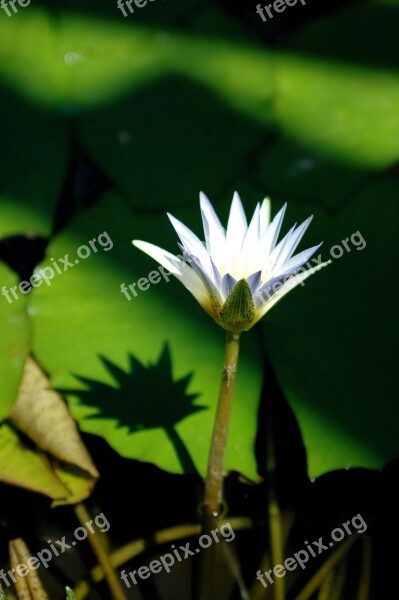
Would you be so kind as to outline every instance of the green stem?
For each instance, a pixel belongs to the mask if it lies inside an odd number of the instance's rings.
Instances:
[[[349,566],[345,557],[341,562],[326,575],[319,589],[317,600],[340,600],[343,596],[345,587],[347,568]]]
[[[318,589],[329,572],[337,566],[340,561],[344,558],[358,538],[355,535],[340,544],[333,554],[328,558],[314,574],[302,590],[296,597],[295,600],[309,600]]]
[[[372,551],[371,542],[370,538],[366,537],[363,540],[363,544],[361,564],[361,568],[360,579],[358,588],[357,593],[357,600],[368,600],[370,596],[371,577],[372,567]]]
[[[222,502],[222,491],[225,453],[230,414],[235,382],[239,350],[240,334],[227,332],[222,378],[220,388],[217,412],[214,427],[205,486],[204,505],[203,509],[205,515],[210,516],[219,514]]]
[[[224,464],[228,430],[238,360],[240,335],[235,333],[227,332],[222,376],[217,409],[209,458],[202,513],[202,534],[209,534],[217,525],[222,503]],[[217,566],[220,559],[220,551],[218,545],[214,545],[201,554],[199,568],[199,579],[195,596],[199,600],[215,600],[220,594],[215,576],[218,570]]]
[[[273,492],[269,492],[268,512],[270,533],[271,558],[273,566],[284,563],[283,536],[282,532],[281,515],[280,508],[277,500]],[[285,587],[283,578],[276,578],[273,587],[273,600],[285,600]]]
[[[268,485],[269,489],[268,494],[268,513],[271,559],[273,567],[284,562],[284,543],[282,529],[282,517],[277,495],[276,482],[276,459],[274,438],[273,417],[272,405],[269,402],[268,409],[268,419],[267,430],[268,434],[267,445],[267,467]],[[285,600],[285,584],[283,578],[276,578],[273,587],[273,600]]]

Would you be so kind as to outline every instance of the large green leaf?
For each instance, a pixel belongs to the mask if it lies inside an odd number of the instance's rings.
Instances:
[[[67,157],[67,140],[65,123],[33,106],[5,87],[0,87],[0,110],[3,117],[1,132],[2,143],[6,151],[2,153],[2,159],[0,163],[0,238],[18,234],[39,235],[47,236],[51,233],[58,199],[66,169]],[[37,146],[40,141],[41,147],[39,152]]]
[[[170,12],[161,3],[160,10],[136,11],[134,18],[114,18],[117,13],[101,2],[96,17],[81,6],[60,3],[58,20],[34,6],[17,20],[3,20],[0,24],[0,70],[11,85],[36,101],[79,116],[78,138],[94,159],[134,206],[161,205],[186,205],[199,186],[217,195],[232,178],[248,166],[254,184],[256,180],[268,188],[332,206],[342,204],[371,170],[392,163],[398,155],[398,109],[397,75],[391,55],[398,24],[397,12],[388,4],[368,2],[347,7],[304,28],[287,39],[273,53],[263,46],[243,27],[218,8],[205,2],[192,16],[186,4],[178,1]],[[389,16],[389,27],[379,47],[370,51],[369,39],[386,24]],[[285,135],[276,144],[262,143],[272,126]],[[148,165],[154,165],[157,177],[148,176]],[[184,13],[186,21],[184,34],[178,24]],[[353,26],[356,32],[356,50],[352,42]],[[15,39],[30,40],[16,46]],[[31,54],[31,46],[41,50]],[[344,40],[338,49],[336,39]],[[337,185],[328,184],[332,176]]]
[[[56,239],[49,249],[49,255],[56,257],[69,253],[71,261],[75,260],[77,248],[106,230],[113,241],[113,250],[101,250],[54,279],[51,286],[37,288],[31,298],[31,315],[34,332],[34,352],[51,376],[54,387],[79,391],[69,394],[71,409],[82,430],[101,435],[123,456],[152,462],[169,471],[178,472],[194,470],[193,464],[204,475],[222,367],[224,333],[202,310],[188,292],[174,279],[167,284],[164,280],[129,300],[121,293],[120,284],[135,282],[157,268],[157,264],[130,245],[133,238],[144,238],[178,250],[167,216],[139,217],[131,214],[116,197],[111,197],[78,219],[71,228]],[[261,383],[260,362],[252,333],[244,336],[227,456],[227,468],[240,470],[250,477],[256,477],[253,444],[256,431],[256,413]],[[199,211],[196,205],[195,210],[177,213],[185,222],[199,224]]]
[[[276,62],[282,91],[278,109],[277,119],[283,131],[296,141],[300,141],[311,149],[320,151],[356,167],[370,167],[379,168],[391,164],[397,157],[399,150],[398,140],[399,128],[397,116],[399,109],[398,75],[393,72],[332,62],[328,63],[319,59],[286,52],[280,54]]]
[[[206,4],[189,21],[186,35],[174,28],[173,21],[179,15],[167,16],[167,10],[157,16],[168,29],[162,34],[150,26],[155,14],[147,11],[148,18],[104,20],[100,11],[97,19],[78,12],[64,14],[57,26],[42,11],[33,7],[11,23],[3,20],[0,50],[0,68],[11,83],[41,102],[77,109],[107,103],[107,111],[116,113],[112,101],[161,77],[178,74],[203,85],[211,92],[220,96],[230,105],[258,120],[270,119],[270,106],[272,102],[276,122],[289,135],[319,150],[324,150],[353,164],[372,166],[387,164],[397,152],[397,77],[391,55],[396,42],[397,14],[389,4],[376,5],[370,2],[351,6],[306,27],[287,41],[283,50],[273,54],[275,64],[272,69],[270,53],[250,37],[225,14]],[[370,52],[370,35],[387,24],[384,15],[390,18],[389,29],[377,51]],[[15,45],[15,39],[27,35],[32,44]],[[30,53],[28,48],[38,42],[43,52]],[[352,42],[353,23],[356,29],[357,43],[354,51]],[[335,42],[338,37],[345,42],[338,48]],[[223,28],[211,25],[223,21]],[[29,62],[30,69],[21,68]]]
[[[259,162],[257,176],[266,189],[314,204],[323,204],[330,209],[345,204],[366,178],[378,169],[394,164],[399,156],[399,94],[397,65],[395,57],[399,49],[397,34],[399,23],[399,12],[392,2],[361,2],[351,4],[300,29],[285,38],[275,53],[274,66],[277,84],[277,89],[274,118],[282,134],[276,142],[265,149]],[[378,38],[379,44],[370,43]]]
[[[0,262],[0,280],[1,284],[0,307],[0,329],[1,333],[0,346],[0,421],[7,417],[11,406],[15,399],[19,383],[22,375],[23,367],[29,348],[29,329],[26,314],[25,298],[17,288],[18,280],[16,275]],[[15,298],[11,290],[13,286],[18,299]]]
[[[289,212],[302,220],[310,211],[316,213],[309,244],[324,238],[327,249],[359,229],[367,240],[366,250],[348,253],[289,297],[262,322],[275,368],[303,429],[312,475],[349,464],[378,467],[397,452],[389,386],[381,393],[380,386],[393,377],[391,337],[383,338],[381,332],[390,331],[393,310],[387,286],[391,275],[385,265],[393,244],[389,241],[397,184],[378,173],[397,161],[399,97],[396,64],[398,10],[389,2],[357,2],[296,31],[271,51],[220,10],[202,2],[193,13],[179,1],[179,9],[142,12],[133,19],[105,17],[103,2],[95,16],[75,3],[70,11],[61,8],[57,21],[35,6],[13,18],[0,20],[0,71],[10,88],[34,102],[77,116],[76,134],[80,144],[123,195],[128,204],[142,213],[186,206],[180,216],[191,222],[190,205],[200,186],[218,201],[232,186],[249,192],[245,197],[255,201],[254,191],[275,193],[275,200],[294,200]],[[177,283],[155,285],[129,303],[119,291],[120,282],[130,283],[152,269],[150,261],[130,248],[130,237],[137,236],[176,247],[163,216],[133,216],[114,199],[91,211],[51,244],[47,256],[63,256],[107,228],[116,244],[111,253],[100,252],[33,292],[32,315],[35,332],[35,350],[59,387],[82,390],[70,395],[74,412],[84,429],[102,434],[121,454],[154,461],[173,472],[192,468],[191,459],[203,473],[212,419],[215,397],[223,342],[217,342],[217,330]],[[259,383],[259,367],[244,360],[233,420],[227,464],[251,476],[255,473],[251,451]],[[33,230],[48,230],[53,203],[42,225],[40,189],[33,206],[24,201],[23,223],[32,223]],[[147,410],[139,392],[130,423],[130,405],[115,388],[142,390],[146,383],[151,392]],[[8,198],[4,233],[18,231],[12,196]],[[57,169],[43,197],[51,204],[60,178]],[[31,159],[39,181],[47,181],[39,153]],[[21,180],[15,198],[29,198],[28,186]],[[172,406],[158,398],[157,381],[164,396],[177,398]],[[150,411],[153,398],[169,411]],[[250,355],[251,333],[243,342]],[[381,424],[376,428],[377,402]],[[11,181],[16,180],[14,159]],[[378,46],[369,44],[378,35]],[[43,139],[62,139],[52,134]]]
[[[281,383],[299,421],[308,453],[310,474],[315,476],[327,471],[347,466],[380,467],[398,454],[398,434],[399,408],[390,383],[396,379],[396,330],[397,299],[391,261],[397,245],[396,225],[398,217],[399,182],[392,176],[372,183],[336,216],[329,216],[319,209],[308,206],[307,211],[316,214],[308,238],[310,244],[325,239],[321,252],[323,260],[331,258],[333,263],[308,280],[302,289],[296,290],[266,317],[262,324],[269,352]],[[290,204],[289,214],[301,220],[306,204]],[[345,239],[349,250],[345,250]]]

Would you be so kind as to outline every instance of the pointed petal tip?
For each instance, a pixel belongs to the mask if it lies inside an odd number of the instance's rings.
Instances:
[[[173,226],[175,226],[173,225],[179,221],[170,213],[168,212],[166,213],[168,218],[172,225]]]
[[[207,209],[210,205],[212,207],[210,200],[204,192],[200,191],[199,195],[200,203],[200,208],[203,213],[207,213]]]
[[[201,209],[205,211],[209,210],[212,212],[214,212],[213,204],[205,192],[201,191],[199,195],[200,199],[200,205]]]
[[[277,213],[274,218],[275,218],[279,215],[281,215],[280,217],[281,221],[283,221],[288,205],[286,201],[281,208]]]
[[[311,215],[304,220],[302,224],[303,225],[307,227],[311,222],[313,220],[314,216],[312,213]]]
[[[269,196],[265,196],[262,201],[261,203],[261,207],[270,207],[271,205],[271,201]]]

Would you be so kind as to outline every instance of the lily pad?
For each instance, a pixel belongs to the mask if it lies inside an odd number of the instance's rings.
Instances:
[[[0,279],[2,290],[0,298],[0,328],[1,332],[0,351],[0,421],[6,418],[15,399],[22,374],[25,360],[29,350],[29,326],[26,311],[25,297],[18,291],[18,277],[4,265],[0,262]],[[14,288],[16,299],[10,288]]]
[[[398,49],[397,34],[399,19],[398,8],[389,2],[354,3],[310,24],[287,38],[276,55],[275,69],[278,74],[279,100],[276,106],[276,119],[286,136],[316,152],[322,153],[356,168],[379,169],[390,165],[397,160],[399,153],[399,95],[397,65],[393,59],[394,49]],[[370,39],[379,39],[379,44],[370,44]]]
[[[67,165],[67,137],[65,124],[59,119],[30,104],[5,87],[0,87],[0,109],[3,116],[2,129],[2,142],[7,149],[2,155],[0,167],[0,238],[13,235],[24,234],[31,236],[49,236],[52,231],[56,208]],[[40,142],[40,152],[36,149]]]
[[[332,259],[332,264],[308,280],[304,286],[291,294],[261,322],[268,350],[282,387],[298,419],[307,449],[310,475],[317,476],[329,470],[351,467],[379,468],[398,455],[397,425],[399,418],[399,407],[391,391],[391,383],[396,377],[396,338],[395,327],[397,304],[389,259],[396,249],[399,186],[396,176],[391,176],[374,182],[353,198],[351,203],[337,215],[328,215],[322,210],[309,205],[307,210],[315,215],[309,235],[309,244],[325,239],[320,252],[323,260]],[[289,215],[300,219],[306,204],[289,205]]]

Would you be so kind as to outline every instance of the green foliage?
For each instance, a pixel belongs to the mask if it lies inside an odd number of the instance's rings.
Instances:
[[[359,231],[368,244],[362,251],[352,248],[273,309],[255,331],[244,336],[226,466],[256,477],[253,447],[262,375],[259,339],[261,335],[282,387],[297,415],[308,451],[311,475],[348,465],[379,468],[397,453],[398,404],[393,403],[394,353],[392,269],[388,260],[394,249],[399,187],[397,171],[399,124],[398,80],[393,57],[397,54],[398,11],[394,4],[382,2],[354,3],[284,36],[272,50],[252,31],[210,3],[155,3],[127,20],[100,1],[95,14],[77,3],[61,3],[56,19],[51,8],[28,7],[11,19],[0,20],[0,71],[5,83],[1,100],[8,153],[2,167],[0,235],[33,233],[47,235],[52,230],[69,148],[79,146],[116,189],[51,237],[44,265],[107,231],[115,244],[111,252],[100,251],[29,294],[29,320],[22,299],[10,305],[0,297],[1,418],[8,416],[28,348],[28,319],[34,333],[30,346],[58,388],[67,389],[71,408],[82,429],[102,436],[123,456],[151,461],[172,472],[200,470],[204,474],[221,369],[223,334],[176,281],[163,281],[128,301],[119,289],[122,282],[133,283],[158,267],[131,246],[131,239],[140,238],[177,251],[176,241],[164,213],[167,209],[200,233],[197,194],[203,188],[216,203],[224,219],[233,189],[238,188],[249,212],[264,194],[272,194],[274,211],[287,199],[289,222],[315,214],[305,246],[324,240],[323,259],[330,258],[330,248]],[[0,265],[1,285],[15,285],[16,277]]]
[[[11,303],[7,300],[5,295],[0,296],[0,328],[1,332],[0,345],[0,379],[1,383],[0,408],[0,421],[6,418],[15,398],[22,372],[25,359],[29,350],[29,330],[24,296],[16,301],[10,289],[18,284],[18,277],[2,263],[0,263],[0,277],[1,287],[5,286]]]

